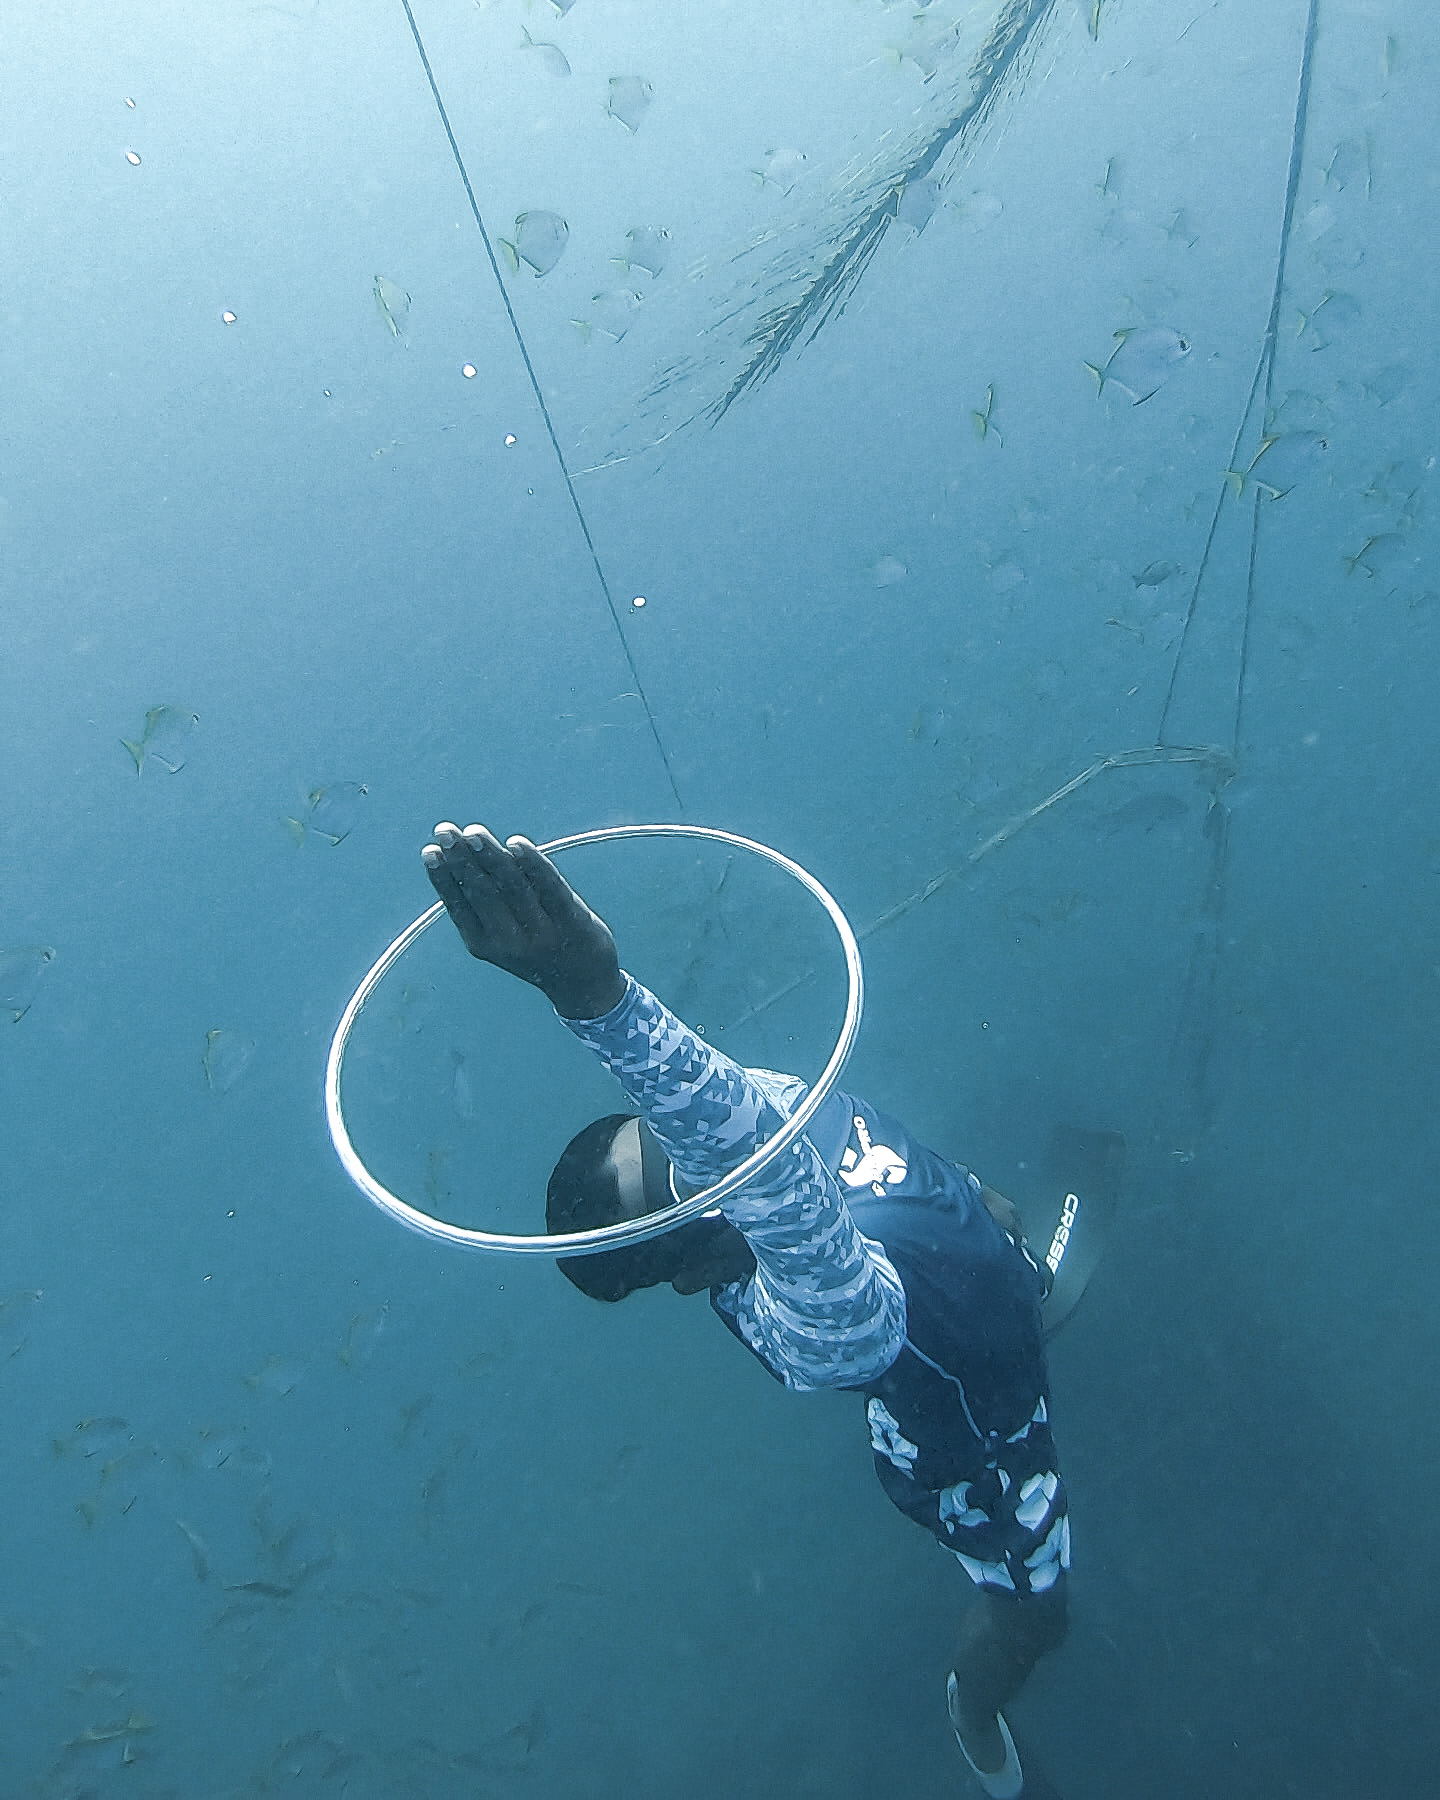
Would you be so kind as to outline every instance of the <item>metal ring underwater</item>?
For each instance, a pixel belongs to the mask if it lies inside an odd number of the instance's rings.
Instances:
[[[836,1043],[820,1075],[797,1108],[774,1135],[720,1181],[691,1197],[643,1217],[588,1231],[564,1234],[511,1234],[464,1228],[444,1222],[408,1204],[377,1181],[356,1152],[345,1124],[339,1095],[344,1054],[353,1025],[385,974],[405,952],[446,910],[438,901],[395,938],[361,981],[345,1008],[330,1044],[325,1075],[325,1113],[331,1141],[347,1175],[368,1199],[395,1220],[416,1233],[463,1249],[517,1255],[585,1255],[642,1242],[663,1234],[713,1208],[776,1159],[803,1132],[838,1080],[857,1038],[863,1007],[863,971],[858,941],[841,908],[824,887],[800,865],[767,845],[717,828],[676,824],[612,826],[560,838],[538,847],[549,856],[584,845],[631,838],[692,837],[753,852],[787,872],[818,900],[837,931],[846,963],[848,990],[845,1014]]]

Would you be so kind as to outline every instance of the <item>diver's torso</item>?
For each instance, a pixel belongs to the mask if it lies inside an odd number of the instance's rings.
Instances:
[[[984,1468],[997,1441],[1025,1427],[1047,1387],[1040,1305],[1043,1291],[1038,1273],[1005,1235],[984,1204],[979,1179],[920,1144],[898,1120],[878,1112],[856,1096],[833,1093],[819,1110],[807,1135],[840,1184],[859,1230],[882,1246],[906,1290],[907,1339],[897,1359],[881,1375],[862,1384],[875,1454],[922,1488],[943,1488]]]

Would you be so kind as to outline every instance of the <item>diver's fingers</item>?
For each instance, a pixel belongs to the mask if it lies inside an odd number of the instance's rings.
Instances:
[[[492,925],[501,924],[501,914],[509,915],[507,902],[487,868],[483,853],[487,839],[498,849],[498,844],[483,826],[473,825],[465,832],[449,821],[436,825],[434,836],[442,851],[446,868],[479,918],[488,920]]]
[[[491,885],[522,931],[529,933],[546,923],[545,916],[526,878],[511,854],[484,825],[473,824],[465,828],[463,840],[469,848],[473,865]],[[462,873],[462,887],[467,879]]]
[[[438,842],[433,842],[424,846],[421,853],[423,863],[432,886],[472,954],[482,955],[483,928],[474,908],[461,887]]]
[[[527,838],[517,835],[508,838],[506,845],[518,870],[522,873],[539,905],[551,920],[560,925],[570,919],[583,904],[570,885],[543,853]]]
[[[435,827],[434,840],[441,850],[444,866],[452,881],[455,891],[462,895],[478,921],[487,919],[492,925],[500,923],[499,915],[508,909],[475,853],[477,847],[453,822],[443,821]]]

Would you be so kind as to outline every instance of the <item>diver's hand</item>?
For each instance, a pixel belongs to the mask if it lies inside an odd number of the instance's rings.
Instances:
[[[421,856],[430,880],[470,954],[540,988],[563,1017],[581,1019],[598,1018],[616,1005],[626,990],[612,933],[529,839],[513,835],[503,846],[483,825],[472,824],[463,831],[447,820],[435,827],[434,841],[424,846]]]

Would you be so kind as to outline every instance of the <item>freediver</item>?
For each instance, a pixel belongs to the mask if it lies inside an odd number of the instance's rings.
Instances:
[[[716,1209],[656,1239],[587,1256],[559,1257],[558,1266],[581,1292],[609,1303],[665,1281],[685,1296],[708,1290],[712,1308],[739,1341],[788,1389],[856,1391],[863,1395],[877,1474],[890,1500],[955,1556],[979,1591],[963,1620],[946,1691],[950,1722],[964,1758],[991,1800],[1013,1800],[1025,1790],[1020,1762],[1003,1713],[1040,1658],[1064,1639],[1070,1551],[1066,1493],[1051,1432],[1042,1309],[1047,1280],[1026,1246],[1016,1208],[969,1171],[919,1144],[903,1126],[857,1097],[832,1091],[802,1137]],[[548,1181],[546,1217],[550,1232],[584,1231],[656,1211],[717,1181],[772,1136],[807,1090],[797,1078],[739,1066],[694,1032],[621,968],[612,932],[528,839],[444,822],[421,852],[430,880],[470,954],[539,988],[569,1030],[605,1062],[636,1112],[596,1119],[568,1144]]]

